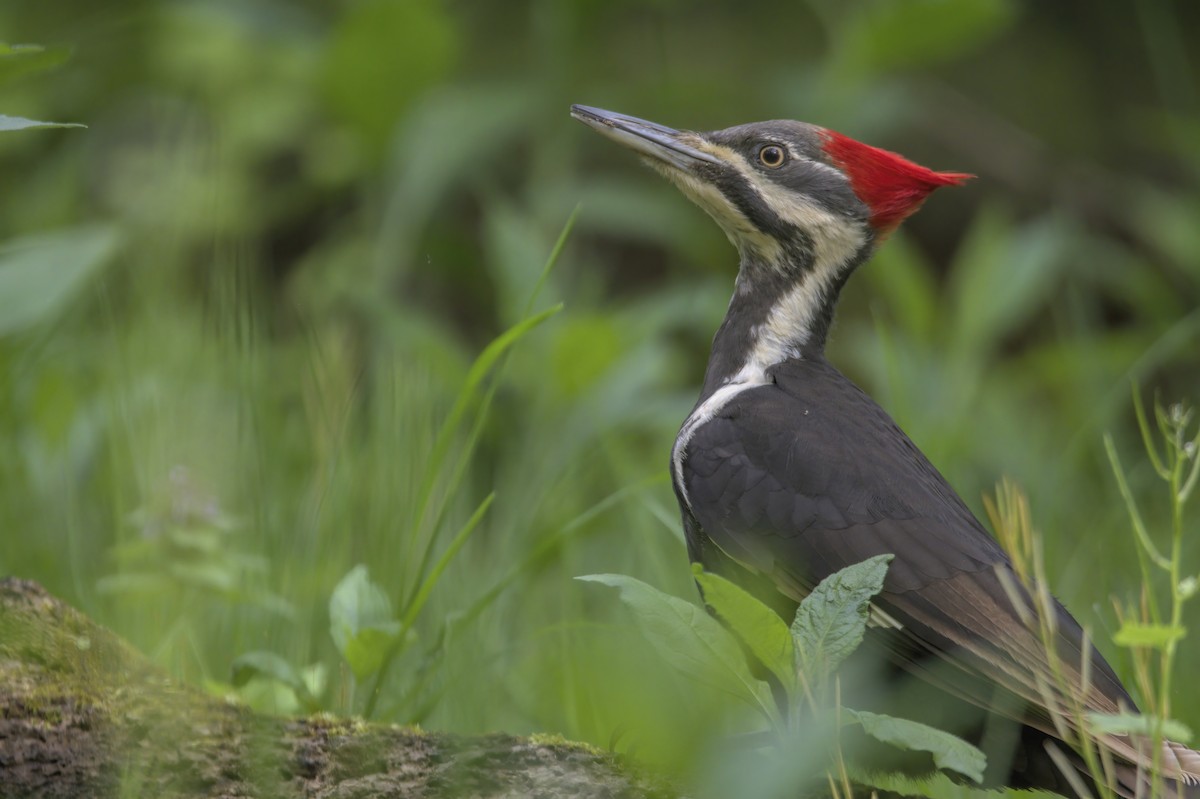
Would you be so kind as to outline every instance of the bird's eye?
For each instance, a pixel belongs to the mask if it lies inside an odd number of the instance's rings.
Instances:
[[[778,168],[784,163],[786,155],[782,147],[775,145],[768,145],[761,148],[758,156],[761,163],[766,166],[772,168]]]

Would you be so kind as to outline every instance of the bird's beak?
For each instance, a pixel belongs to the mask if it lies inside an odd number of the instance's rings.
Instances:
[[[695,134],[677,130],[644,120],[588,106],[572,105],[571,116],[607,137],[642,154],[680,169],[689,170],[703,163],[720,164],[721,160],[686,141],[698,139]]]

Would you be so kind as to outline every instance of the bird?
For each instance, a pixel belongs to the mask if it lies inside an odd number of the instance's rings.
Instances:
[[[955,490],[885,410],[826,359],[825,349],[839,295],[847,280],[937,188],[960,185],[973,175],[935,171],[817,124],[785,120],[750,123],[708,132],[683,130],[585,105],[572,105],[572,117],[635,153],[716,221],[739,254],[730,306],[713,339],[699,398],[679,430],[668,461],[691,561],[747,587],[789,620],[799,602],[825,577],[875,555],[893,555],[881,592],[873,600],[869,638],[897,670],[934,692],[914,705],[978,709],[977,737],[996,716],[1009,719],[1017,728],[1009,751],[989,766],[989,781],[1013,787],[1042,788],[1073,796],[1089,778],[1077,752],[1065,759],[1084,776],[1067,777],[1050,752],[1072,752],[1063,741],[1078,729],[1073,707],[1099,713],[1133,712],[1137,706],[1113,669],[1088,641],[1078,622],[1058,601],[1048,596],[1055,650],[1075,698],[1053,687],[1049,652],[1022,614],[1020,585],[1009,557]],[[1098,739],[1114,762],[1114,789],[1123,796],[1144,795],[1146,766],[1158,759],[1169,795],[1200,799],[1200,753],[1167,740],[1157,758],[1127,737],[1108,735]]]

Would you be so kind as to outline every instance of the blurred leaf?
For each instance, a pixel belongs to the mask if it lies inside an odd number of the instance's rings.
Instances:
[[[169,571],[172,576],[181,582],[219,592],[232,592],[238,585],[237,575],[233,570],[223,563],[200,562],[195,564],[179,563],[170,564]]]
[[[848,710],[850,714],[860,723],[867,734],[878,740],[906,750],[931,752],[937,768],[953,770],[977,782],[982,782],[986,761],[984,753],[976,747],[956,736],[914,721],[861,711]]]
[[[528,84],[443,87],[423,99],[407,116],[396,136],[387,183],[390,192],[381,225],[381,243],[377,250],[375,262],[377,274],[384,275],[410,268],[414,265],[407,249],[453,185],[479,173],[480,164],[488,164],[500,153],[508,151],[519,136],[528,132],[529,116],[539,98]]]
[[[857,13],[852,13],[840,33],[840,63],[851,70],[869,75],[881,73],[898,68],[928,65],[952,59],[977,48],[984,42],[997,36],[1016,18],[1017,7],[1009,0],[905,0],[901,2],[875,0],[854,6]]]
[[[357,565],[343,578],[333,592],[329,601],[330,632],[339,650],[359,680],[378,670],[400,630],[400,623],[393,616],[390,600],[381,588],[369,580],[367,566]]]
[[[23,118],[4,115],[0,114],[0,131],[8,131],[25,129],[46,128],[82,128],[87,126],[76,123],[60,123],[40,121]]]
[[[440,0],[362,0],[349,7],[333,34],[326,55],[323,80],[324,92],[333,107],[356,127],[373,147],[381,149],[390,136],[395,121],[406,112],[417,95],[443,78],[455,62],[458,49],[458,34]],[[425,144],[433,149],[432,141]]]
[[[487,202],[483,227],[485,260],[495,293],[497,309],[502,323],[509,324],[529,314],[525,306],[542,269],[548,244],[545,231],[533,214],[499,198]]]
[[[1159,719],[1153,715],[1135,714],[1112,714],[1088,713],[1089,732],[1100,734],[1131,735],[1150,737],[1159,732],[1163,737],[1179,743],[1188,744],[1193,736],[1191,729],[1181,722],[1170,719]]]
[[[331,624],[331,633],[338,645],[342,646],[341,637],[348,633],[352,634],[369,627],[386,625],[395,621],[388,596],[378,585],[370,581],[367,566],[360,564],[351,569],[336,586],[330,598],[329,609]]]
[[[345,647],[341,649],[341,653],[357,679],[362,681],[379,670],[395,644],[400,628],[398,622],[384,627],[372,627],[363,629],[346,639]]]
[[[31,44],[10,45],[0,41],[0,85],[7,83],[23,75],[53,68],[63,63],[70,57],[71,51],[66,47],[47,47]]]
[[[800,604],[791,628],[800,658],[801,670],[809,682],[818,682],[834,672],[839,664],[856,649],[863,639],[868,620],[871,600],[882,588],[888,565],[894,556],[887,554],[876,556],[838,571],[822,580]]]
[[[1160,249],[1180,267],[1191,271],[1193,277],[1200,277],[1200,227],[1196,222],[1200,215],[1200,197],[1176,191],[1166,191],[1147,186],[1140,186],[1127,204],[1130,219],[1153,244]]]
[[[97,591],[102,594],[125,594],[130,595],[143,594],[148,595],[163,594],[172,590],[175,585],[173,580],[166,574],[127,573],[102,577],[96,583]]]
[[[864,270],[865,276],[875,287],[875,294],[883,298],[894,312],[897,322],[902,330],[918,340],[927,342],[932,340],[939,317],[938,287],[929,262],[910,242],[901,230],[891,238],[878,252],[869,268]]]
[[[955,353],[965,361],[984,361],[1007,335],[1042,306],[1064,263],[1069,230],[1063,220],[1057,217],[1043,218],[1016,229],[1007,218],[995,210],[985,210],[972,227],[955,261],[951,287],[953,316],[952,340]]]
[[[622,337],[614,320],[608,316],[597,314],[592,315],[578,314],[569,318],[554,339],[549,376],[567,397],[578,397],[585,392],[620,359],[623,351]]]
[[[241,687],[254,678],[259,677],[275,680],[296,690],[306,690],[299,674],[288,661],[276,654],[268,651],[253,651],[239,656],[231,665],[231,682],[236,687]]]
[[[1125,621],[1113,636],[1113,642],[1120,646],[1131,647],[1147,647],[1161,649],[1173,642],[1182,639],[1185,635],[1186,631],[1183,627],[1160,624],[1146,624],[1129,621]]]
[[[622,601],[629,606],[640,629],[662,658],[675,669],[701,683],[730,694],[757,707],[769,718],[774,718],[775,710],[766,685],[754,679],[750,673],[737,641],[701,608],[689,602],[664,593],[635,578],[613,574],[597,574],[575,578],[583,581],[596,582],[618,589]]]
[[[11,241],[0,248],[0,336],[21,330],[54,315],[115,251],[118,239],[115,229],[105,226],[89,226]]]
[[[774,611],[737,585],[718,575],[704,571],[698,563],[693,568],[694,575],[702,590],[704,601],[759,661],[778,678],[791,697],[796,680],[796,655],[794,642],[787,625]]]

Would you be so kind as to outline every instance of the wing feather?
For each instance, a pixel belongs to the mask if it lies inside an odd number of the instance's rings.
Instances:
[[[795,365],[776,371],[774,383],[740,392],[707,423],[696,429],[683,457],[683,477],[697,527],[724,553],[751,570],[770,577],[779,591],[798,601],[821,579],[844,567],[880,553],[895,556],[877,604],[901,624],[905,647],[939,657],[972,677],[983,676],[1029,703],[1020,720],[1043,729],[1051,727],[1043,688],[1050,666],[1040,638],[1022,622],[997,572],[1011,569],[1006,555],[945,480],[883,410],[831,367],[816,362],[789,362]],[[1088,709],[1109,713],[1134,704],[1108,665],[1095,650],[1090,651],[1092,684],[1082,703]],[[1083,639],[1078,623],[1056,604],[1059,652],[1070,677],[1078,681]],[[1066,710],[1066,699],[1059,697],[1055,711]]]

